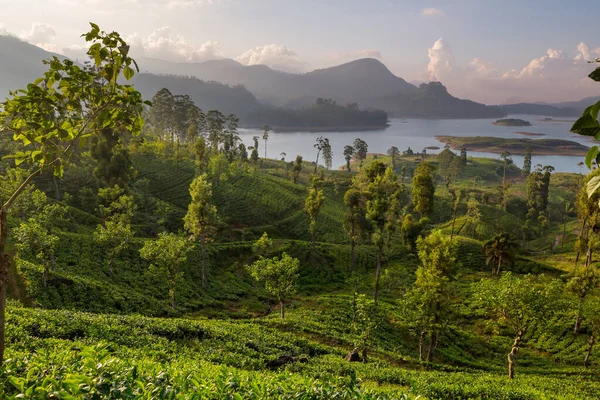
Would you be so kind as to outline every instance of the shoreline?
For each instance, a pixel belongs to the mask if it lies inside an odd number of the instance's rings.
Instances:
[[[308,132],[314,133],[315,132],[347,132],[370,131],[384,130],[390,127],[390,124],[379,126],[324,126],[302,127],[270,126],[271,132],[279,133]],[[252,129],[263,130],[264,125],[240,125],[239,127],[243,129]]]

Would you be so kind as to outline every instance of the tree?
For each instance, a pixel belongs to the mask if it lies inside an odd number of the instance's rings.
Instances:
[[[543,276],[537,276],[527,275],[519,278],[508,271],[497,280],[483,279],[473,285],[473,305],[477,308],[487,311],[491,321],[506,325],[512,332],[514,340],[511,350],[507,357],[508,361],[508,377],[513,380],[517,354],[528,332],[535,326],[541,325],[553,315],[560,311],[562,305],[560,301],[562,289],[560,282],[554,280],[546,284]]]
[[[576,298],[577,304],[577,313],[574,326],[574,333],[579,333],[587,297],[591,294],[593,290],[597,289],[600,284],[600,275],[595,266],[589,266],[581,270],[576,270],[566,285],[566,290]]]
[[[350,266],[349,270],[353,273],[356,261],[355,252],[356,245],[362,235],[365,222],[365,200],[361,191],[351,186],[346,192],[344,196],[344,203],[346,207],[346,212],[344,222],[344,227],[350,239],[351,245]]]
[[[346,162],[346,168],[348,172],[351,172],[351,161],[354,154],[354,147],[347,145],[344,148],[343,154]]]
[[[84,35],[87,42],[92,42],[87,54],[92,58],[92,64],[84,69],[67,59],[61,61],[57,56],[43,62],[49,68],[41,77],[22,91],[12,92],[9,99],[3,102],[0,108],[0,126],[11,133],[15,141],[22,143],[23,149],[13,155],[16,164],[27,163],[35,166],[32,172],[10,196],[0,209],[0,364],[3,360],[5,345],[4,341],[5,325],[6,290],[9,262],[9,257],[4,253],[8,236],[8,216],[10,207],[36,177],[47,170],[51,170],[55,176],[61,177],[64,170],[64,162],[76,147],[84,144],[86,138],[95,136],[103,129],[126,130],[137,136],[143,127],[141,94],[131,86],[120,83],[121,75],[126,79],[132,78],[137,68],[134,60],[128,56],[129,47],[116,32],[108,33],[101,31],[97,25],[91,23],[91,30]]]
[[[510,152],[506,151],[502,152],[504,153],[501,153],[500,157],[503,161],[503,178],[502,182],[504,186],[504,184],[506,177],[506,171],[507,167],[513,163],[512,157]]]
[[[366,142],[359,138],[356,138],[353,145],[354,147],[354,154],[357,159],[358,159],[359,163],[359,168],[362,168],[363,162],[366,159],[368,151],[368,146]]]
[[[453,198],[452,205],[452,223],[451,234],[450,239],[452,240],[454,236],[455,229],[455,225],[458,211],[464,192],[462,189],[458,190],[454,188],[449,188],[448,190]]]
[[[523,166],[522,171],[522,176],[527,177],[531,172],[531,165],[532,151],[531,147],[527,147],[525,151]]]
[[[254,136],[253,138],[254,146],[251,147],[252,152],[250,157],[252,161],[256,163],[257,162],[259,158],[258,147],[258,142],[259,138],[258,136]]]
[[[433,174],[434,168],[427,162],[421,162],[415,170],[412,182],[412,193],[414,208],[421,216],[421,218],[430,215],[433,210],[435,189],[433,181]]]
[[[417,269],[415,282],[404,298],[404,309],[411,324],[419,331],[419,351],[420,359],[423,358],[424,343],[425,335],[429,333],[429,344],[426,358],[427,362],[432,362],[439,337],[451,314],[451,303],[452,287],[451,283],[456,266],[456,248],[451,239],[437,230],[426,237],[417,239],[417,250],[420,263]]]
[[[367,185],[366,190],[367,194],[366,213],[366,218],[371,222],[373,230],[371,237],[372,243],[378,248],[377,261],[376,278],[374,296],[375,305],[377,305],[380,285],[380,279],[382,264],[382,252],[388,230],[392,228],[389,223],[390,215],[397,212],[398,204],[399,188],[396,175],[391,167],[386,167],[381,161],[375,161],[364,171],[367,178]]]
[[[98,196],[101,202],[99,206],[99,213],[103,220],[101,224],[98,224],[94,235],[94,240],[104,248],[107,256],[106,261],[109,273],[113,275],[114,262],[124,251],[128,249],[134,236],[134,233],[131,227],[131,221],[135,212],[136,208],[135,202],[133,196],[127,195],[123,189],[116,185],[113,187],[100,189]]]
[[[583,312],[584,316],[590,327],[590,335],[583,363],[585,367],[589,366],[591,356],[593,348],[600,333],[600,300],[597,298],[592,298],[588,303]]]
[[[201,249],[202,277],[202,288],[206,289],[206,243],[211,239],[211,235],[215,232],[219,222],[216,206],[212,204],[212,186],[208,180],[207,174],[203,174],[195,178],[190,185],[189,190],[191,198],[187,213],[184,218],[184,228],[191,234],[192,239],[200,241]]]
[[[180,268],[187,262],[187,253],[190,248],[188,243],[184,238],[173,233],[161,232],[156,240],[146,240],[143,247],[139,250],[141,258],[151,262],[154,267],[166,272],[169,285],[169,297],[172,309],[176,309],[176,285],[181,275]]]
[[[263,128],[263,130],[264,130],[262,139],[264,140],[265,146],[265,154],[264,158],[267,159],[267,144],[269,137],[269,133],[270,129],[269,125],[265,125]]]
[[[391,159],[392,166],[394,169],[395,171],[396,167],[396,159],[400,154],[399,150],[396,146],[392,146],[391,148],[387,150],[387,154],[390,155]]]
[[[293,183],[297,183],[297,181],[300,175],[300,173],[302,169],[302,164],[303,160],[302,156],[298,155],[297,156],[292,167],[291,179]]]
[[[319,159],[320,154],[323,153],[324,158],[327,169],[331,168],[331,163],[332,155],[330,143],[328,138],[325,138],[321,136],[316,139],[314,146],[317,150],[317,155],[315,163],[315,174],[317,171]]]
[[[220,112],[216,110],[211,110],[206,113],[205,119],[205,128],[208,134],[208,142],[210,145],[211,154],[215,154],[219,152],[219,145],[223,140],[223,134],[225,129],[226,117]],[[255,138],[256,147],[258,147],[258,142]]]
[[[90,153],[97,163],[94,173],[103,185],[108,186],[112,186],[116,184],[125,188],[135,172],[128,151],[123,142],[126,132],[120,133],[110,129],[103,129],[97,134],[90,138]]]
[[[275,296],[280,305],[280,315],[283,320],[285,316],[285,302],[289,297],[295,293],[295,287],[300,263],[298,259],[291,257],[287,253],[283,253],[281,257],[265,258],[261,258],[248,267],[251,276],[257,281],[264,282],[265,288],[271,295]]]
[[[253,244],[252,249],[254,253],[261,257],[265,256],[272,248],[273,247],[273,243],[272,239],[269,238],[267,233],[265,232],[264,232],[260,239],[259,239]]]
[[[448,148],[446,148],[436,156],[436,158],[439,164],[439,170],[442,176],[444,183],[448,189],[452,181],[453,176],[452,172],[451,165],[453,161],[457,156]]]
[[[322,177],[313,176],[311,186],[305,202],[304,210],[308,215],[310,220],[309,229],[311,236],[311,257],[314,262],[314,257],[316,237],[316,228],[317,218],[325,199],[323,191],[320,187],[322,181]]]
[[[486,265],[492,264],[492,275],[500,275],[501,268],[502,264],[512,265],[514,263],[518,246],[517,242],[513,240],[508,233],[500,233],[502,234],[495,235],[493,239],[485,241],[482,246],[483,250],[486,255]]]
[[[51,234],[47,228],[34,218],[29,218],[26,222],[22,222],[15,230],[15,235],[17,242],[16,248],[20,259],[26,255],[30,255],[34,259],[40,262],[44,269],[42,276],[42,285],[46,287],[50,269],[55,257],[55,253],[61,239],[57,235]]]
[[[324,147],[322,151],[323,151],[323,157],[326,169],[328,170],[331,169],[332,165],[332,157],[333,159],[332,149],[329,140],[327,139]]]
[[[354,340],[355,351],[356,351],[362,354],[362,361],[366,364],[368,361],[368,348],[372,346],[374,342],[373,333],[378,328],[379,322],[375,302],[372,300],[368,300],[364,294],[355,294],[355,303],[354,312],[355,316],[352,322],[352,329]]]

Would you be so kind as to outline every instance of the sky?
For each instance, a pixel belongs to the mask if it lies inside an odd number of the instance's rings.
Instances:
[[[594,67],[586,62],[600,56],[600,38],[596,19],[600,12],[600,0],[463,0],[459,1],[387,0],[42,0],[0,0],[0,33],[16,35],[33,44],[72,57],[80,55],[86,44],[79,35],[89,29],[88,21],[98,23],[102,29],[119,32],[132,46],[134,56],[143,56],[182,62],[200,62],[211,59],[232,58],[244,64],[262,64],[289,72],[304,72],[366,57],[377,58],[395,74],[414,84],[439,79],[453,95],[490,104],[498,104],[525,101],[553,102],[573,100],[600,94],[600,85],[585,77]]]

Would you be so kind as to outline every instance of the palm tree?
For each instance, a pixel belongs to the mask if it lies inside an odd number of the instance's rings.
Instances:
[[[517,249],[518,247],[518,243],[512,239],[508,233],[501,233],[483,243],[483,249],[487,257],[486,261],[486,265],[492,264],[492,274],[500,275],[500,272],[502,264],[510,265],[514,263]]]

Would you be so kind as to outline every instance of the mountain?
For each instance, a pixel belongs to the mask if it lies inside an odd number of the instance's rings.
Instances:
[[[167,73],[194,76],[205,80],[222,82],[231,85],[245,85],[261,102],[272,105],[299,108],[314,104],[317,97],[334,99],[339,103],[357,102],[368,107],[371,98],[400,93],[414,93],[417,88],[391,73],[384,64],[374,59],[361,59],[337,66],[313,71],[306,74],[294,74],[275,70],[263,65],[245,66],[231,59],[213,60],[201,63],[176,63],[160,60],[143,58],[138,61],[141,69],[156,73]]]
[[[135,76],[132,82],[146,99],[151,99],[158,90],[165,87],[175,94],[189,94],[197,104],[204,110],[217,109],[224,113],[234,113],[242,117],[249,112],[261,107],[261,105],[249,91],[242,87],[232,87],[216,82],[204,82],[198,79],[183,76],[161,75],[143,73]],[[0,99],[8,96],[10,90],[15,90],[24,87],[42,75],[47,68],[41,61],[56,55],[62,58],[65,57],[51,53],[11,36],[0,36]]]
[[[439,82],[422,83],[414,93],[385,96],[376,100],[375,105],[385,110],[393,117],[422,118],[493,118],[506,116],[506,112],[501,108],[497,106],[488,106],[483,104],[468,100],[459,99],[449,94],[445,86]]]
[[[16,90],[25,87],[26,85],[42,75],[47,68],[41,61],[50,58],[56,54],[48,52],[38,47],[25,42],[18,38],[11,36],[0,36],[0,99],[4,99],[8,95],[10,90]]]
[[[509,114],[523,114],[538,115],[564,117],[577,117],[581,115],[584,109],[600,100],[600,96],[588,97],[578,101],[574,101],[555,103],[524,103],[501,105],[501,107]]]

